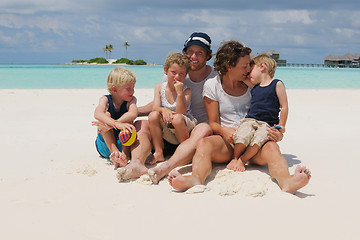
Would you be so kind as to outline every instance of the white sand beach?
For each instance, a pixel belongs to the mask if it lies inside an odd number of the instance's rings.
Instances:
[[[174,192],[165,178],[157,185],[152,185],[144,178],[137,181],[119,183],[112,165],[99,157],[94,146],[96,130],[91,124],[94,109],[100,96],[107,93],[105,89],[35,90],[1,89],[0,94],[1,129],[0,154],[0,239],[68,240],[147,239],[334,239],[359,239],[360,191],[360,159],[357,152],[358,143],[360,108],[360,90],[288,90],[289,106],[289,117],[285,137],[279,144],[292,174],[298,164],[311,168],[312,176],[309,184],[294,194],[283,193],[271,178],[266,167],[250,166],[245,173],[234,173],[223,170],[226,165],[216,165],[207,183],[206,192],[195,194]],[[139,107],[152,100],[153,89],[135,89]],[[179,171],[188,172],[192,167],[184,166]]]

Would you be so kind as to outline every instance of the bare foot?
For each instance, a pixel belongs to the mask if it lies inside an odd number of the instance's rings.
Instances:
[[[164,160],[164,156],[162,152],[161,153],[157,152],[155,152],[148,162],[150,164],[154,164],[158,162],[163,162]]]
[[[128,158],[124,153],[116,151],[117,152],[113,152],[110,156],[110,160],[114,163],[115,169],[115,170],[120,167],[124,167],[126,166],[128,162]]]
[[[119,181],[120,182],[125,180],[124,177],[125,173],[126,175],[127,169],[125,168],[120,168],[117,170],[117,174],[116,176]]]
[[[154,184],[158,184],[159,180],[158,181],[157,175],[153,169],[149,169],[148,172],[148,174],[150,178],[153,183]]]
[[[294,193],[295,192],[306,185],[307,185],[311,177],[311,172],[304,166],[302,166],[298,165],[295,170],[295,172],[288,181],[285,182],[281,188],[282,188],[282,191],[290,193]]]
[[[168,179],[169,183],[175,190],[180,191],[185,191],[192,187],[196,185],[201,185],[201,184],[200,180],[193,176],[192,175],[188,176],[184,176],[179,173],[176,169],[173,169],[169,174]]]
[[[246,170],[245,167],[244,163],[240,160],[242,159],[235,159],[235,158],[231,160],[229,164],[228,164],[226,168],[230,170],[244,172]]]
[[[148,174],[150,177],[150,178],[154,184],[158,184],[158,183],[161,179],[167,175],[169,170],[168,170],[166,162],[162,164],[153,168],[149,169]]]
[[[118,180],[121,181],[125,181],[127,180],[139,178],[139,177],[148,172],[148,169],[144,166],[140,164],[136,163],[133,163],[129,162],[131,163],[129,164],[125,167],[118,169],[117,176]]]

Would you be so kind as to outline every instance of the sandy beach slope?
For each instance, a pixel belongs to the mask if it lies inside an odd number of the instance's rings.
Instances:
[[[100,96],[107,91],[98,89],[58,90],[31,90],[1,89],[0,94],[1,129],[0,148],[0,212],[0,239],[59,239],[63,240],[82,239],[240,239],[359,239],[360,163],[358,151],[360,90],[288,90],[290,111],[285,139],[279,144],[292,172],[298,164],[309,166],[313,176],[309,184],[294,195],[282,192],[269,176],[267,168],[250,166],[247,172],[235,174],[224,170],[224,165],[216,165],[207,183],[207,191],[201,194],[175,193],[164,179],[157,185],[149,185],[146,178],[135,182],[118,183],[112,166],[99,157],[94,147],[96,130],[91,124],[94,109]],[[153,89],[135,89],[139,105],[147,104],[153,97]],[[180,171],[189,172],[190,166],[184,166]]]

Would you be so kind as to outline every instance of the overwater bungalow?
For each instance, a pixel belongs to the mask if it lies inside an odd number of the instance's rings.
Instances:
[[[280,58],[280,53],[277,51],[270,49],[269,50],[259,53],[261,54],[265,54],[271,57],[276,61],[278,67],[279,66],[286,66],[287,62],[287,61]]]
[[[332,54],[331,54],[324,58],[324,65],[328,66],[329,67],[351,68],[359,68],[360,66],[360,53],[355,54],[353,55],[349,53],[346,54],[342,56],[336,56]]]

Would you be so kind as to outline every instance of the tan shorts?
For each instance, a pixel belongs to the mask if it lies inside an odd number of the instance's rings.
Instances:
[[[255,144],[259,145],[260,147],[265,143],[268,141],[267,133],[267,129],[271,127],[270,126],[269,124],[265,122],[256,120],[251,118],[246,118],[242,120],[241,119],[240,125],[236,130],[233,135],[233,139],[235,144],[237,143],[241,143],[245,145],[246,147],[250,145],[251,147]]]
[[[175,130],[172,124],[168,124],[164,122],[163,123],[163,138],[168,142],[172,144],[177,145],[180,143],[176,136]],[[183,115],[185,122],[186,125],[189,132],[197,125],[197,121],[196,118],[190,118],[185,115]]]

